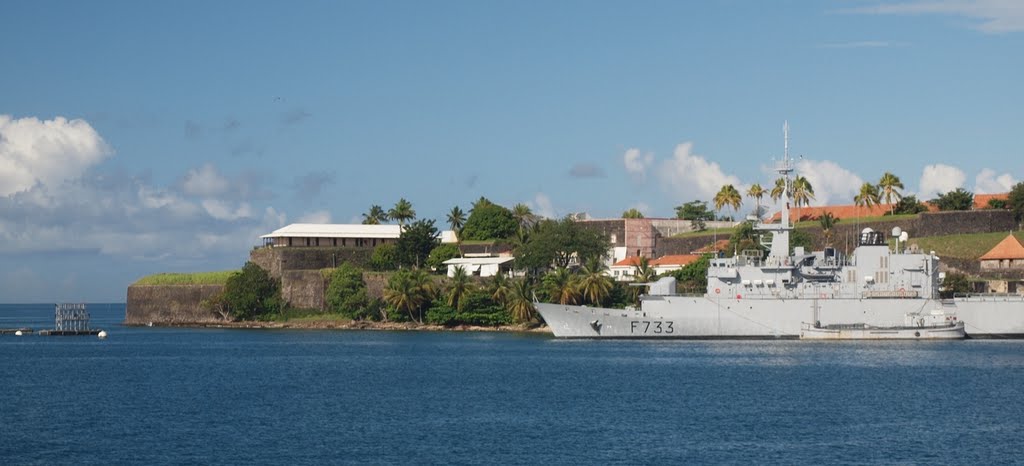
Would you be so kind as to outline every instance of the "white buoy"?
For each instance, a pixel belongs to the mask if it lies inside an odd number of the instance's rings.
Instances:
[[[105,330],[101,330],[97,335],[99,339],[106,339],[108,335],[106,331]]]
[[[18,330],[15,332],[15,336],[22,336],[23,334],[24,333],[20,330]]]

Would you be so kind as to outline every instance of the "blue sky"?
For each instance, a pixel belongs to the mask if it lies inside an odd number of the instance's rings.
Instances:
[[[674,206],[693,199],[709,199],[722,184],[771,184],[771,158],[782,155],[782,121],[790,120],[792,152],[819,195],[815,203],[850,203],[854,189],[890,170],[902,178],[907,192],[925,197],[960,187],[976,192],[1001,192],[1024,177],[1024,92],[1024,1],[837,0],[833,1],[611,2],[586,1],[440,2],[16,2],[5,5],[0,25],[7,39],[0,90],[0,302],[123,301],[127,285],[144,274],[166,271],[220,270],[240,267],[260,235],[291,222],[351,222],[374,203],[389,207],[402,196],[412,201],[419,217],[439,219],[455,204],[465,209],[481,195],[507,206],[523,201],[548,217],[583,211],[594,217],[616,217],[632,206],[654,217],[672,217]]]

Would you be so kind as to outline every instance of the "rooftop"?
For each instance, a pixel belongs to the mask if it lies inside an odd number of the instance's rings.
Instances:
[[[979,259],[981,260],[991,260],[1024,259],[1024,247],[1020,242],[1013,234],[1010,234]]]

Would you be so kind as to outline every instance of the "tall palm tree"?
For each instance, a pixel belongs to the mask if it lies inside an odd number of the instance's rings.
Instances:
[[[792,190],[792,196],[797,209],[797,222],[801,220],[800,213],[800,207],[809,205],[809,202],[815,198],[813,186],[804,176],[799,176],[794,179]]]
[[[511,285],[505,274],[499,273],[494,275],[488,288],[489,293],[494,300],[500,304],[505,305],[506,302],[511,291]]]
[[[567,268],[559,267],[547,273],[542,280],[542,286],[552,302],[554,302],[565,305],[572,304],[578,304],[580,296],[576,281],[573,275]]]
[[[466,220],[466,216],[459,206],[454,206],[447,215],[447,221],[451,229],[458,235],[462,228],[465,224]]]
[[[890,206],[890,215],[892,215],[894,211],[894,206],[893,199],[897,202],[903,197],[897,189],[904,189],[904,186],[899,177],[889,172],[885,172],[876,187],[880,190],[880,198],[885,200],[885,203]]]
[[[506,308],[510,313],[513,319],[519,322],[526,322],[532,320],[534,312],[534,308],[532,296],[533,290],[529,282],[525,279],[522,279],[513,281],[506,303]]]
[[[423,296],[421,291],[411,277],[409,273],[400,272],[395,274],[389,279],[388,284],[383,293],[384,302],[389,306],[399,312],[404,312],[408,314],[410,320],[417,321],[413,311],[420,308],[423,303]]]
[[[779,178],[775,180],[775,184],[770,193],[770,197],[771,197],[773,201],[777,201],[782,198],[786,191],[786,182],[785,178]]]
[[[713,199],[716,210],[720,210],[724,206],[730,206],[734,212],[738,210],[742,202],[742,196],[736,188],[731,183],[723,186]]]
[[[854,203],[858,207],[857,216],[858,231],[859,229],[859,208],[862,207],[870,208],[878,204],[879,204],[880,198],[877,186],[874,185],[868,182],[864,182],[862,185],[858,194],[854,196]]]
[[[654,280],[657,274],[654,269],[650,264],[649,258],[644,256],[640,256],[635,266],[634,275],[637,282],[644,283],[648,283]]]
[[[605,266],[598,260],[591,260],[581,269],[581,273],[578,282],[579,291],[585,301],[598,306],[603,301],[609,296],[613,285],[611,278],[603,273]]]
[[[878,191],[878,187],[868,182],[864,182],[861,187],[859,193],[854,198],[855,206],[870,208],[880,203],[880,196]]]
[[[755,183],[747,190],[746,195],[751,198],[755,200],[755,214],[760,221],[761,214],[760,207],[760,202],[766,193],[766,192],[759,184]]]
[[[453,275],[447,285],[447,305],[453,307],[457,310],[461,312],[466,296],[473,290],[473,285],[465,269],[461,266],[456,266]]]
[[[819,223],[820,225],[827,244],[831,245],[832,236],[834,233],[833,229],[840,219],[835,217],[831,212],[826,212],[819,217]]]
[[[416,213],[413,209],[412,204],[403,197],[397,202],[393,208],[388,211],[388,217],[399,222],[399,225],[404,225],[405,222],[416,218]]]
[[[422,311],[424,306],[432,301],[436,297],[437,293],[434,282],[426,269],[416,268],[409,272],[410,280],[419,294],[419,306],[417,307],[420,312],[418,322],[422,324]]]
[[[447,221],[452,230],[455,235],[456,244],[460,257],[462,257],[461,243],[462,229],[466,221],[466,215],[456,204],[447,215]]]
[[[516,203],[511,210],[514,217],[519,225],[519,229],[522,230],[526,229],[533,225],[537,220],[537,216],[532,211],[530,207],[522,203]]]
[[[363,219],[362,224],[371,224],[375,225],[388,220],[388,216],[381,206],[374,204],[376,205],[372,205],[367,213],[362,214]]]

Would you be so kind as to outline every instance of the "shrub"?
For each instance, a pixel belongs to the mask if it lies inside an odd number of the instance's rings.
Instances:
[[[280,284],[269,276],[268,272],[251,262],[247,262],[240,272],[231,275],[226,282],[223,294],[223,301],[234,317],[244,320],[257,318],[276,313],[281,309]]]
[[[335,269],[331,275],[330,283],[326,291],[325,299],[329,310],[344,316],[357,320],[361,320],[370,317],[370,301],[367,294],[367,288],[362,276],[362,271],[348,263],[344,263]]]

